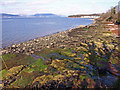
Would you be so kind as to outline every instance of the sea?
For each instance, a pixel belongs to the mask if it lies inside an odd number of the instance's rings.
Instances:
[[[54,33],[63,31],[68,30],[72,28],[75,28],[77,26],[84,25],[88,25],[94,22],[93,21],[93,20],[89,18],[76,18],[60,17],[40,17],[38,18],[2,18],[2,47],[8,47],[6,46],[11,45],[17,43],[21,43],[25,41],[32,40],[32,39],[41,37],[52,34]]]

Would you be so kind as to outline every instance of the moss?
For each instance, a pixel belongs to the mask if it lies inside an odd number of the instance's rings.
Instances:
[[[30,64],[34,62],[35,61],[33,57],[31,56],[27,56],[23,58],[26,60],[27,60],[27,64]]]
[[[4,54],[3,56],[2,54],[2,59],[6,61],[7,60],[9,60],[15,58],[16,55],[12,54]]]
[[[5,66],[5,63],[8,69],[9,69],[16,66],[23,65],[28,65],[34,62],[35,61],[33,57],[31,56],[29,56],[24,54],[18,53],[20,54],[5,54],[3,55],[3,59],[6,59],[4,60],[5,62],[6,63],[2,62],[3,64],[2,65],[2,69],[3,69],[7,68]]]
[[[85,54],[87,52],[83,51],[78,52],[81,54]]]
[[[80,75],[80,79],[82,80],[88,77],[87,75]]]
[[[44,84],[51,80],[53,80],[53,76],[49,75],[45,76],[47,75],[43,75],[43,76],[38,77],[34,79],[33,83],[38,82],[40,83],[38,84]]]
[[[98,62],[99,61],[110,62],[110,60],[106,58],[97,56],[96,58]]]
[[[54,77],[58,75],[59,74],[53,74]]]
[[[83,30],[88,31],[91,29],[85,28],[81,29]]]
[[[37,54],[35,55],[46,57],[47,54],[55,53],[59,53],[62,49],[53,49],[49,48],[51,49],[46,48],[44,49],[39,52],[34,53]]]
[[[34,66],[33,69],[37,71],[40,71],[48,67],[49,66],[45,65],[44,61],[42,59],[38,59],[38,60],[34,62],[31,66],[31,67]]]
[[[115,60],[112,60],[112,63],[115,64],[116,64]]]
[[[76,55],[76,53],[73,53],[71,49],[64,49],[60,51],[60,55],[61,54],[68,57],[75,57]]]
[[[22,77],[19,78],[14,82],[9,86],[11,87],[15,87],[24,88],[29,85],[32,85],[32,80],[33,82],[34,75],[24,72],[20,73],[20,75]]]
[[[111,35],[111,32],[106,31],[104,32],[102,33],[110,33]]]
[[[6,76],[8,72],[9,71],[5,69],[1,71],[0,72],[0,79],[5,79]]]
[[[29,68],[27,68],[23,71],[30,73],[31,73],[36,70],[33,68],[27,67]]]

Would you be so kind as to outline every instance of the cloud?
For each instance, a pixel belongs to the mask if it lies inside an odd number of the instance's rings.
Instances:
[[[26,5],[33,5],[31,6],[36,5],[42,5],[51,4],[57,2],[61,1],[60,2],[66,1],[68,0],[30,0],[29,2],[25,2]]]
[[[32,5],[41,4],[47,4],[52,2],[56,0],[37,0],[33,1],[27,2],[28,5]]]
[[[7,13],[11,12],[10,13],[26,14],[43,13],[49,13],[62,14],[66,15],[73,14],[90,13],[98,13],[103,12],[107,10],[112,6],[116,5],[118,0],[0,0],[1,1],[0,4],[4,5],[3,6],[3,10],[2,11]]]
[[[7,0],[9,1],[1,1],[0,4],[3,5],[15,5],[21,2],[14,0],[10,1],[12,0]]]

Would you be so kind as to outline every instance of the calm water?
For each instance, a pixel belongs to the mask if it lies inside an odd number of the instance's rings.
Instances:
[[[2,42],[3,46],[11,45],[11,43],[20,43],[24,41],[25,41],[38,37],[40,37],[50,34],[60,31],[64,31],[82,24],[85,25],[87,25],[93,22],[93,20],[80,18],[73,18],[61,17],[57,17],[55,18],[18,18],[2,19]]]

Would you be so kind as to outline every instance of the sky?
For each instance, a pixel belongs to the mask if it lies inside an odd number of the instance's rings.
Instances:
[[[0,8],[1,13],[17,14],[24,15],[32,15],[38,13],[51,13],[59,15],[67,15],[65,16],[69,15],[82,14],[86,14],[101,13],[105,12],[112,7],[116,5],[117,5],[120,0],[0,0]]]

